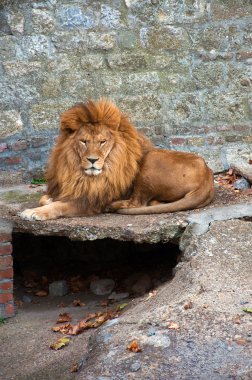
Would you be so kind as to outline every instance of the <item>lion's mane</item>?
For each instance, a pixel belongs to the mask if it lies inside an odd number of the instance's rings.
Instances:
[[[139,133],[126,116],[122,114],[118,108],[110,101],[106,99],[101,99],[97,102],[90,100],[85,103],[80,103],[76,105],[62,114],[61,119],[60,134],[50,156],[47,170],[48,194],[53,200],[77,200],[84,202],[90,213],[102,212],[112,201],[123,198],[131,188],[140,165],[142,159],[146,152],[152,149],[152,143]],[[75,146],[75,132],[80,128],[84,128],[87,123],[91,123],[95,131],[97,123],[104,124],[108,127],[114,139],[114,145],[109,155],[106,159],[106,166],[103,171],[99,176],[86,176],[81,166],[81,161]]]

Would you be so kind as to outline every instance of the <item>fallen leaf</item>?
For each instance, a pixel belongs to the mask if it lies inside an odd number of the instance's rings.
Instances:
[[[125,308],[128,304],[129,303],[123,303],[117,306],[117,310],[121,310]]]
[[[78,372],[79,368],[79,366],[77,362],[74,362],[71,367],[70,370],[71,373]]]
[[[46,297],[48,294],[46,291],[42,290],[38,291],[35,293],[36,296],[41,297]]]
[[[50,348],[54,350],[58,350],[61,349],[69,344],[70,340],[70,338],[64,337],[61,338],[57,340],[57,341],[50,345]]]
[[[72,318],[68,313],[62,313],[58,315],[60,316],[59,317],[56,323],[62,323],[69,322],[73,319]]]
[[[63,302],[62,302],[58,305],[56,306],[60,308],[62,307],[66,307],[66,304]]]
[[[22,300],[17,299],[16,301],[15,299],[15,303],[18,308],[22,308],[24,303]]]
[[[63,334],[68,334],[69,332],[73,327],[70,323],[66,323],[62,324],[63,325],[53,327],[52,330],[55,332],[61,332]]]
[[[235,343],[239,345],[245,345],[247,342],[245,339],[241,338],[237,339],[234,339]]]
[[[132,352],[136,353],[138,352],[142,352],[142,350],[139,346],[137,342],[138,341],[132,341],[128,347],[126,348]]]
[[[252,164],[252,159],[249,159],[248,162],[248,164]]]
[[[181,329],[179,328],[181,327],[177,324],[179,323],[173,322],[169,322],[168,325],[168,329],[177,330]]]
[[[243,308],[243,311],[248,313],[252,313],[252,308]]]
[[[85,306],[85,303],[81,302],[78,298],[78,300],[74,300],[73,302],[73,306],[76,307],[81,306],[79,307]]]
[[[233,319],[234,323],[239,324],[241,324],[241,318],[238,314],[234,319],[234,321]]]
[[[99,305],[103,307],[107,307],[109,305],[110,301],[109,299],[103,299],[105,300],[101,300],[99,304]]]

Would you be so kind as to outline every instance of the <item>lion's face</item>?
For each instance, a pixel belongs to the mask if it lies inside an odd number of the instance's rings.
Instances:
[[[99,124],[94,126],[90,124],[80,128],[76,135],[76,139],[75,141],[77,148],[77,150],[81,160],[81,166],[84,170],[84,173],[89,176],[95,176],[99,175],[103,172],[106,167],[106,160],[110,153],[114,145],[114,140],[113,135],[109,129],[106,125]]]

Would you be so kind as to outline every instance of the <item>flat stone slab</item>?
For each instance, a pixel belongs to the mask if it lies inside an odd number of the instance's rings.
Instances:
[[[210,205],[203,209],[184,212],[179,212],[171,214],[141,215],[137,216],[113,214],[102,214],[94,216],[73,218],[65,218],[43,222],[41,221],[24,221],[17,214],[26,208],[37,207],[39,199],[45,188],[43,186],[33,187],[26,185],[21,185],[14,187],[2,188],[0,192],[0,214],[2,218],[11,220],[14,224],[14,232],[31,233],[37,235],[42,235],[65,236],[73,240],[92,240],[108,238],[125,241],[133,241],[139,243],[154,243],[172,241],[177,241],[180,237],[188,224],[187,220],[191,214],[200,213],[200,212],[225,205],[232,205],[243,202],[250,202],[252,196],[245,196],[239,193],[220,187],[216,189],[216,195],[214,200]]]

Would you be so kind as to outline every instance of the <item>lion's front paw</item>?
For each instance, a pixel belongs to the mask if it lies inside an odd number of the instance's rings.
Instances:
[[[38,221],[47,220],[48,218],[48,216],[43,212],[38,209],[40,208],[35,208],[31,209],[27,209],[22,212],[19,214],[22,219],[31,221],[38,220]]]
[[[129,200],[123,200],[121,201],[116,201],[111,203],[109,207],[110,210],[115,211],[121,209],[129,208],[133,207],[137,207]]]

